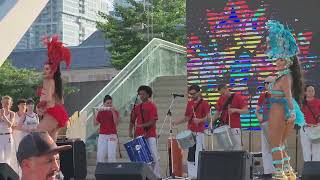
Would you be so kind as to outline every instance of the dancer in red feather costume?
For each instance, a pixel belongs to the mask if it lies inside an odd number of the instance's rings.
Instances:
[[[62,79],[61,80],[60,64],[63,60],[66,64],[67,68],[69,68],[71,63],[71,54],[69,49],[63,46],[62,42],[59,43],[58,36],[54,36],[50,39],[45,37],[44,42],[47,46],[48,52],[48,59],[44,66],[43,75],[44,78],[42,86],[38,90],[38,94],[40,97],[40,101],[37,106],[37,110],[38,114],[44,116],[37,127],[37,131],[47,131],[56,142],[58,130],[66,125],[68,120],[68,115],[64,107]]]

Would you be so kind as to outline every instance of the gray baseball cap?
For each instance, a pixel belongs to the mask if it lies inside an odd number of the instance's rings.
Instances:
[[[31,158],[32,157],[36,157],[49,154],[55,154],[72,148],[72,146],[70,145],[57,146],[53,139],[50,136],[47,132],[31,132],[22,139],[19,145],[18,150],[16,154],[19,165],[25,159]]]

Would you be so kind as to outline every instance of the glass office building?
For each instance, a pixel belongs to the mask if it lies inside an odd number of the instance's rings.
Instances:
[[[57,34],[61,37],[62,42],[68,46],[76,46],[80,44],[96,30],[96,21],[99,20],[98,12],[100,11],[105,13],[109,13],[113,8],[113,0],[50,0],[47,5],[23,37],[16,47],[16,49],[27,49],[40,48],[44,46],[41,41],[44,36],[49,35]]]

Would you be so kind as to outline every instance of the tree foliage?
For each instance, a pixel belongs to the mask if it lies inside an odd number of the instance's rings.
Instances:
[[[138,2],[134,0],[127,0],[128,4],[127,6],[121,6],[116,4],[114,8],[115,9],[114,14],[109,15],[101,12],[99,14],[103,20],[102,22],[97,22],[97,28],[102,31],[107,39],[110,39],[112,44],[107,48],[112,56],[112,63],[115,68],[122,69],[137,54],[138,54],[151,38],[155,37],[163,39],[177,44],[184,45],[185,41],[185,0],[176,0],[172,1],[164,0],[149,0],[145,5],[143,1]]]
[[[19,69],[12,66],[11,62],[7,61],[0,67],[0,96],[8,95],[12,97],[14,101],[15,101],[21,98],[34,98],[34,100],[36,96],[35,91],[36,87],[40,84],[41,81],[39,73],[36,73],[35,71],[24,69]]]

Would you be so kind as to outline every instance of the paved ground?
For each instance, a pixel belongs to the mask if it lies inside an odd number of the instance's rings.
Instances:
[[[262,178],[257,176],[252,179],[254,180],[274,180],[271,178]],[[181,179],[175,178],[177,179],[168,178],[167,179],[167,180],[189,180],[191,179],[185,178]],[[166,179],[162,179],[165,180],[166,180]]]

